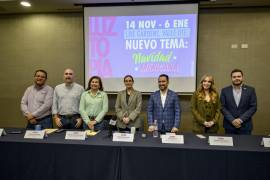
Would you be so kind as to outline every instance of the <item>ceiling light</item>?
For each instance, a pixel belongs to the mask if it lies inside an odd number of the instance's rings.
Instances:
[[[22,6],[29,7],[31,6],[30,2],[26,1],[21,1],[20,3]]]

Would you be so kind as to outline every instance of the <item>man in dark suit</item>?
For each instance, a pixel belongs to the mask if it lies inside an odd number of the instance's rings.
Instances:
[[[161,74],[158,79],[159,89],[161,89],[157,91],[152,94],[148,103],[148,122],[149,126],[148,131],[152,132],[153,130],[154,132],[154,126],[150,125],[154,122],[154,120],[157,120],[158,125],[158,129],[161,130],[162,124],[163,121],[165,126],[166,131],[174,132],[174,133],[178,132],[178,130],[180,123],[180,106],[178,97],[176,93],[171,90],[168,89],[169,79],[168,75],[164,74]]]
[[[229,86],[222,89],[221,94],[221,106],[222,106],[221,110],[224,116],[224,120],[223,125],[226,134],[251,134],[253,127],[252,121],[252,117],[255,113],[257,109],[257,99],[255,91],[253,87],[243,84],[243,72],[239,69],[234,69],[231,73],[232,85]]]

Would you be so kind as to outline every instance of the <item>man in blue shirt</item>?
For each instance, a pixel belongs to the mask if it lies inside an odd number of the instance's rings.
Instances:
[[[84,92],[84,88],[80,85],[74,82],[75,74],[74,76],[74,71],[71,69],[66,69],[64,72],[64,83],[61,84],[56,86],[54,91],[52,111],[54,120],[58,128],[69,129],[77,129],[82,127],[82,120],[80,116],[79,109],[80,98],[82,93]]]

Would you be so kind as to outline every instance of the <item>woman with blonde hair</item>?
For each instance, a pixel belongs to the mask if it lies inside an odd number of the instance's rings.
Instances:
[[[204,75],[201,79],[200,83],[200,87],[195,91],[191,99],[191,108],[194,119],[193,120],[193,132],[196,133],[217,133],[217,132],[219,128],[220,108],[220,102],[219,95],[215,88],[214,87],[214,80],[213,76],[209,75]]]

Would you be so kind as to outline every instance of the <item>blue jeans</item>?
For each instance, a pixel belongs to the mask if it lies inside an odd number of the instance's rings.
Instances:
[[[81,129],[81,126],[77,128],[75,126],[77,122],[77,119],[81,117],[80,116],[79,114],[75,114],[71,116],[60,115],[61,122],[63,126],[62,125],[61,129]]]
[[[106,128],[107,122],[106,124],[105,120],[102,120],[101,122],[94,125],[94,130],[97,131],[101,130],[105,130]],[[89,128],[87,124],[85,123],[83,123],[83,126],[84,130],[88,130]]]
[[[30,124],[29,121],[26,127],[26,129],[35,129],[35,125],[41,125],[41,129],[53,128],[51,127],[53,127],[52,122],[52,117],[53,116],[50,115],[46,116],[42,118],[37,120],[37,124]]]
[[[241,128],[237,129],[236,128],[234,129],[225,129],[225,134],[233,134],[242,135],[240,134],[245,135],[251,135],[251,130],[242,130]]]

